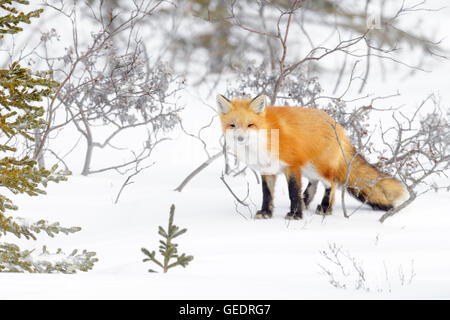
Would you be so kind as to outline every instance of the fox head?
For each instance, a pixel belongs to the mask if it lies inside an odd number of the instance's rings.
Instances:
[[[217,95],[217,104],[223,130],[227,140],[234,140],[235,143],[241,144],[245,144],[249,142],[253,136],[257,135],[259,130],[266,130],[267,126],[265,118],[265,112],[267,104],[265,95],[261,94],[251,100],[235,99],[231,101],[223,96],[221,95]]]

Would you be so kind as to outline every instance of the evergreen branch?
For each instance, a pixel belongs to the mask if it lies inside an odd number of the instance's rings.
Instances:
[[[193,260],[193,256],[188,256],[184,253],[180,255],[178,254],[177,247],[178,245],[172,242],[171,240],[179,236],[187,231],[185,228],[181,229],[177,226],[173,224],[175,207],[173,204],[170,209],[169,221],[167,231],[163,227],[159,226],[158,229],[158,234],[162,236],[166,240],[160,240],[159,251],[163,258],[163,262],[160,262],[156,257],[156,251],[149,252],[147,249],[143,248],[141,250],[148,258],[143,259],[143,262],[152,261],[162,269],[165,274],[169,269],[178,265],[185,267],[187,266],[189,262]],[[157,272],[154,270],[149,268],[148,272]],[[176,259],[176,262],[170,263],[171,259]]]

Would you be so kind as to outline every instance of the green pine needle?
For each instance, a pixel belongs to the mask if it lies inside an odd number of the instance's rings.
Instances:
[[[163,271],[165,273],[171,268],[179,265],[185,267],[192,261],[194,257],[189,255],[189,256],[184,253],[179,256],[177,249],[178,244],[172,243],[172,239],[176,238],[187,231],[185,228],[180,230],[179,227],[173,224],[175,207],[172,203],[170,210],[169,222],[168,227],[166,232],[163,227],[159,226],[158,230],[158,234],[162,236],[165,239],[158,242],[162,245],[159,246],[159,251],[163,258],[163,261],[161,262],[157,259],[155,251],[149,252],[147,249],[143,248],[141,250],[148,258],[143,259],[143,263],[149,261],[154,263],[160,267]],[[157,272],[154,270],[149,268],[148,272]],[[172,263],[169,262],[173,259],[176,259],[176,261]]]

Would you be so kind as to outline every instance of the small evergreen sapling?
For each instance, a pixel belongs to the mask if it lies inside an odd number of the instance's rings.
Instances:
[[[164,274],[171,268],[180,265],[183,267],[187,266],[189,262],[193,260],[193,256],[184,254],[178,255],[177,247],[178,245],[172,242],[173,239],[179,236],[188,230],[185,228],[181,229],[177,226],[173,224],[175,207],[172,203],[170,210],[170,214],[168,227],[167,231],[163,229],[163,227],[159,226],[159,231],[158,232],[166,241],[160,240],[161,245],[159,247],[159,251],[164,258],[163,263],[156,259],[156,252],[154,251],[150,252],[144,248],[141,249],[142,251],[148,258],[143,259],[143,262],[149,261],[153,262],[163,269]],[[154,270],[149,268],[149,272],[157,272]],[[170,262],[172,258],[177,260],[174,262]]]

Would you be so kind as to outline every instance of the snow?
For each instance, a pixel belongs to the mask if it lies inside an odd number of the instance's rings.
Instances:
[[[236,213],[233,200],[217,177],[221,164],[210,166],[181,193],[172,191],[183,171],[166,168],[162,164],[137,177],[135,184],[127,188],[118,204],[112,202],[123,180],[106,175],[89,177],[73,176],[68,183],[48,187],[48,195],[40,198],[23,198],[20,202],[20,215],[60,221],[64,226],[81,225],[83,230],[73,235],[61,235],[52,240],[42,236],[32,244],[36,246],[46,243],[51,250],[57,247],[86,249],[97,252],[99,261],[91,272],[72,275],[0,274],[2,288],[0,299],[26,298],[61,299],[261,299],[332,299],[449,298],[450,291],[448,234],[450,230],[450,217],[446,208],[450,199],[448,193],[427,195],[417,200],[412,206],[381,224],[377,220],[381,214],[366,208],[362,209],[349,219],[344,218],[338,200],[333,216],[323,218],[308,210],[304,221],[286,221],[283,216],[288,210],[287,186],[281,179],[277,185],[274,218],[270,220],[247,219]],[[148,273],[149,263],[143,263],[140,248],[157,249],[158,243],[157,225],[167,226],[170,203],[176,204],[175,224],[189,230],[177,239],[180,253],[194,254],[194,260],[185,268],[178,267],[165,274]],[[352,289],[336,289],[330,285],[318,264],[330,267],[319,251],[326,250],[330,242],[340,246],[363,264],[366,273],[377,280],[369,292]],[[410,285],[401,286],[397,270],[401,266],[408,275],[412,260],[416,276]],[[253,199],[259,199],[259,186],[254,182],[251,186]],[[360,204],[348,197],[347,201],[350,211]],[[385,264],[389,270],[389,284],[384,280]],[[320,198],[316,197],[310,207],[314,209]],[[318,195],[324,191],[319,186]]]
[[[135,183],[125,188],[117,205],[113,203],[125,177],[110,173],[80,177],[81,161],[75,152],[68,157],[69,162],[75,164],[69,181],[48,185],[47,195],[38,197],[16,196],[13,201],[20,207],[16,214],[29,221],[44,219],[58,221],[64,226],[81,226],[82,231],[69,235],[58,235],[53,239],[40,234],[36,242],[5,235],[0,241],[17,243],[22,248],[40,248],[44,243],[52,253],[61,247],[66,253],[74,249],[96,251],[99,261],[90,272],[71,275],[55,274],[16,274],[0,273],[0,299],[450,299],[450,216],[449,212],[450,196],[449,192],[427,193],[395,216],[382,223],[377,222],[382,213],[363,207],[348,219],[343,216],[338,191],[333,215],[324,218],[313,213],[323,193],[322,185],[302,221],[284,220],[284,214],[289,211],[289,199],[285,180],[280,175],[276,187],[274,219],[258,220],[251,218],[261,203],[261,189],[250,172],[247,179],[240,177],[228,180],[240,195],[246,194],[246,181],[250,182],[250,195],[255,204],[251,211],[236,212],[234,200],[219,178],[223,169],[222,160],[214,162],[180,192],[172,191],[188,173],[205,160],[202,145],[177,131],[171,141],[159,146],[154,154],[155,165],[135,177]],[[409,78],[390,82],[373,77],[371,91],[378,95],[391,94],[399,88],[404,95],[389,102],[416,105],[431,91],[441,93],[443,102],[448,106],[450,99],[448,88],[449,60],[434,64],[432,73],[419,73]],[[159,225],[166,227],[172,202],[176,205],[175,224],[188,230],[176,240],[179,252],[193,255],[194,259],[186,268],[176,267],[166,274],[146,272],[155,265],[141,262],[144,257],[140,249],[157,250],[160,238],[156,231]],[[333,287],[319,265],[333,271],[338,278],[339,272],[320,253],[331,245],[336,244],[362,265],[366,275],[368,291],[355,289],[352,276],[340,278],[347,286],[347,290]],[[188,129],[198,129],[207,123],[212,112],[202,104],[202,99],[214,106],[214,97],[205,98],[188,89],[184,100],[187,107],[182,116]],[[73,146],[64,139],[77,140],[74,132],[62,132],[58,151],[63,154]],[[206,134],[211,142],[220,135],[219,122],[215,121],[212,128]],[[349,213],[359,206],[359,202],[347,196],[346,202]],[[411,284],[401,284],[401,271],[407,277],[414,273]],[[100,155],[100,162],[108,163],[109,155]],[[133,141],[134,137],[126,136],[123,141]],[[345,268],[351,271],[351,265],[346,263]],[[77,150],[83,151],[81,143]]]

